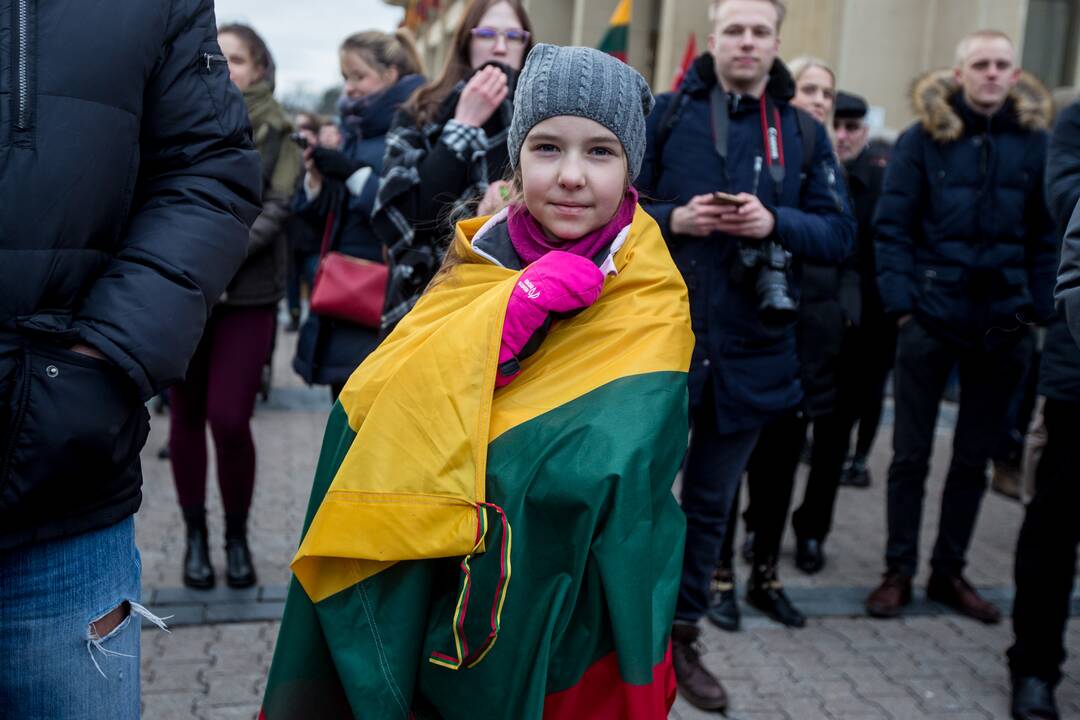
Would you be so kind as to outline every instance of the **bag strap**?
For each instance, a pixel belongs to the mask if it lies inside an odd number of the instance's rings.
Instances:
[[[688,93],[681,85],[672,100],[658,124],[653,155],[653,174],[652,181],[655,186],[659,181],[660,172],[662,165],[664,147],[679,119],[684,107],[691,98]]]
[[[320,260],[326,255],[329,250],[333,233],[333,230],[336,218],[335,212],[332,210],[328,212],[320,248]]]
[[[799,108],[794,108],[796,111],[797,121],[800,133],[802,146],[802,162],[801,166],[804,179],[808,176],[812,163],[816,145],[816,121],[810,114]]]

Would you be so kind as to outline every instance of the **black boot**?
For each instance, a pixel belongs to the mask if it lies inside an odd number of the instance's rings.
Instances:
[[[869,487],[871,483],[871,478],[866,463],[866,457],[856,455],[846,464],[841,475],[839,485],[846,486],[864,488]]]
[[[735,578],[731,568],[718,568],[714,577],[709,608],[705,614],[712,623],[721,629],[730,632],[738,631],[741,626],[741,616],[736,595]]]
[[[815,539],[803,539],[797,538],[796,542],[795,565],[806,574],[815,574],[821,571],[827,563],[821,542]]]
[[[198,589],[208,589],[213,587],[215,583],[215,576],[213,568],[210,564],[205,516],[205,511],[202,507],[195,509],[184,509],[183,513],[186,527],[186,549],[183,568],[183,582],[186,586]]]
[[[246,534],[247,514],[226,514],[226,536],[227,582],[231,588],[245,588],[256,584],[256,576]]]
[[[1054,686],[1043,679],[1031,676],[1013,676],[1012,681],[1012,699],[1011,708],[1013,720],[1056,720],[1060,717],[1054,697]]]
[[[748,602],[777,622],[789,627],[800,628],[805,626],[805,617],[791,602],[784,591],[777,575],[776,563],[774,561],[764,564],[755,564],[752,572],[746,597]]]

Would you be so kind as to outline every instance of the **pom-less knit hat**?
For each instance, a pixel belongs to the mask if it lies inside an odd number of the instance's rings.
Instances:
[[[556,116],[569,115],[590,119],[609,129],[620,141],[626,153],[631,180],[635,179],[640,171],[645,149],[645,118],[654,107],[654,99],[644,78],[633,68],[611,56],[594,49],[581,47],[561,47],[548,44],[537,44],[529,54],[519,77],[513,104],[513,116],[508,135],[509,156],[512,167],[517,169],[521,147],[529,131],[540,122]]]

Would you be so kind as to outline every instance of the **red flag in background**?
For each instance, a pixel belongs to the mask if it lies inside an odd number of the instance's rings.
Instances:
[[[689,37],[679,69],[674,79],[672,87],[672,91],[677,91],[686,73],[692,65],[697,55],[696,42],[696,34],[690,33]]]

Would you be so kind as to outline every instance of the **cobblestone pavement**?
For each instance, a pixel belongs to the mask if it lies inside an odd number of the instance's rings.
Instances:
[[[794,601],[812,617],[804,630],[788,630],[744,609],[744,631],[728,635],[708,626],[703,639],[708,651],[704,661],[724,682],[732,697],[731,717],[747,720],[888,719],[948,718],[952,720],[1007,718],[1008,678],[1002,654],[1011,641],[1011,626],[988,627],[947,614],[933,604],[921,603],[902,621],[873,621],[860,615],[861,599],[882,571],[884,511],[883,481],[889,456],[886,426],[871,461],[874,485],[868,490],[841,489],[833,533],[828,542],[829,564],[817,577],[804,576],[791,565],[792,540],[788,532],[780,571]],[[180,588],[183,529],[168,464],[155,456],[167,437],[168,417],[155,415],[144,455],[145,499],[135,523],[143,561],[144,600],[155,612],[174,616],[170,635],[154,629],[143,630],[143,716],[149,719],[252,718],[257,713],[274,644],[288,565],[297,542],[329,401],[325,389],[304,388],[289,368],[296,336],[279,335],[273,389],[268,403],[259,403],[254,423],[259,466],[250,533],[261,586],[244,592],[219,588],[205,594]],[[969,578],[1006,607],[1011,591],[1012,556],[1023,509],[1016,503],[988,493],[970,553]],[[938,518],[937,503],[948,458],[949,431],[941,429],[923,518],[922,555],[928,558]],[[1071,659],[1058,696],[1064,716],[1080,718],[1080,660]],[[214,564],[223,573],[222,514],[212,467],[208,499]],[[685,720],[717,716],[699,712],[679,699],[670,717]],[[1069,646],[1080,651],[1080,622],[1070,624]]]

